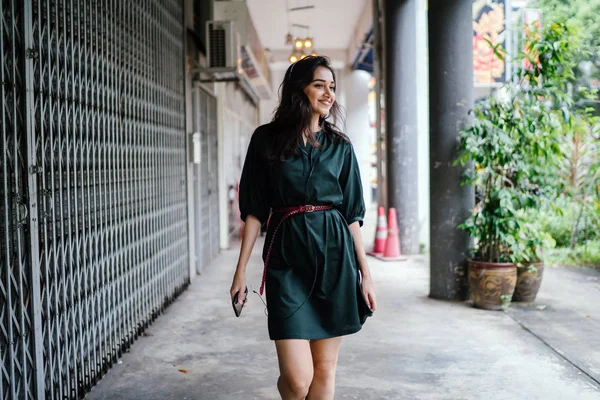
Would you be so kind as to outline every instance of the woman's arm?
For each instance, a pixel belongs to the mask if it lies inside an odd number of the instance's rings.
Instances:
[[[367,260],[366,254],[362,240],[362,237],[360,229],[360,225],[358,221],[349,224],[349,228],[353,237],[355,250],[362,278],[362,289],[363,295],[367,304],[372,311],[376,311],[376,298],[372,279]]]
[[[251,254],[257,238],[260,232],[261,222],[257,218],[252,215],[248,215],[246,219],[238,261],[230,292],[232,299],[237,292],[241,293],[239,294],[238,304],[247,302],[247,298],[244,294],[246,286],[246,268]]]

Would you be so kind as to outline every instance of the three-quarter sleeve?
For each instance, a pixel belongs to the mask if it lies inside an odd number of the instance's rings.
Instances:
[[[348,225],[358,221],[362,228],[365,212],[365,208],[361,178],[358,162],[352,145],[348,144],[339,178],[339,182],[343,195],[343,199],[338,208],[346,220]]]
[[[270,208],[268,196],[268,180],[266,164],[263,154],[263,150],[257,132],[252,135],[246,156],[241,176],[239,188],[239,206],[241,219],[245,222],[248,215],[256,217],[264,225],[268,220],[270,213]]]

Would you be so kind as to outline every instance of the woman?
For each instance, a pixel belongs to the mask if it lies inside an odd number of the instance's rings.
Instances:
[[[251,138],[240,182],[240,216],[246,222],[239,258],[230,293],[232,297],[239,293],[238,304],[246,304],[246,266],[261,226],[270,220],[263,253],[268,311],[268,328],[270,338],[275,341],[280,371],[277,387],[283,399],[333,399],[336,367],[342,336],[357,332],[376,308],[375,295],[360,232],[365,211],[359,170],[352,145],[328,118],[339,114],[339,107],[335,101],[335,75],[326,57],[307,57],[289,66],[281,87],[281,100],[271,123],[258,128]]]

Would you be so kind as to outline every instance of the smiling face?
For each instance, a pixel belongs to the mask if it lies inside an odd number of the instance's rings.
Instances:
[[[320,66],[316,69],[312,80],[310,84],[304,88],[304,92],[308,98],[314,113],[320,115],[327,115],[335,101],[335,90],[336,84],[332,73],[328,68]]]

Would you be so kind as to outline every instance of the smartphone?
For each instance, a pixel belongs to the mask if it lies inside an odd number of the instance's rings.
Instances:
[[[236,304],[238,301],[239,296],[239,292],[237,292],[234,296],[232,302],[232,304],[236,317],[239,317],[241,314],[243,306],[243,303],[239,304]],[[248,292],[248,289],[246,286],[245,292],[246,296]]]

